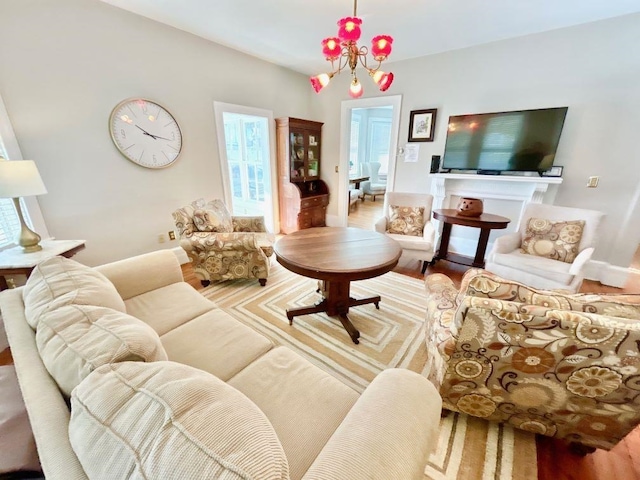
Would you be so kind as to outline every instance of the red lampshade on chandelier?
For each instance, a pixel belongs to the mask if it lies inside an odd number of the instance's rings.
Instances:
[[[378,66],[370,69],[367,65],[367,55],[370,51],[366,46],[358,47],[357,42],[360,38],[362,20],[357,17],[357,0],[354,0],[354,10],[353,17],[345,17],[338,21],[338,36],[326,38],[322,41],[322,51],[327,61],[331,62],[331,72],[317,75],[310,78],[311,83],[316,93],[317,93],[329,83],[333,76],[340,73],[346,66],[350,67],[352,79],[348,93],[354,98],[360,97],[363,93],[363,88],[357,77],[355,70],[359,62],[367,71],[381,91],[386,91],[393,81],[393,73],[381,71],[380,67],[382,63],[391,53],[393,38],[387,35],[379,35],[372,38],[371,53]],[[336,59],[338,63],[337,69],[335,65]]]

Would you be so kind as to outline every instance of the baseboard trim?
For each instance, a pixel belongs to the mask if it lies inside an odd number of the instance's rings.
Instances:
[[[605,262],[592,260],[587,265],[585,269],[585,278],[591,280],[598,281],[604,285],[622,288],[624,287],[628,279],[629,275],[637,275],[628,268],[612,265]]]

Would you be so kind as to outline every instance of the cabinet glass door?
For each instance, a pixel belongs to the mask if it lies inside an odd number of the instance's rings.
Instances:
[[[318,135],[314,133],[310,133],[308,136],[307,165],[307,172],[310,179],[315,179],[319,178],[320,150],[320,144]]]
[[[304,131],[294,131],[292,130],[290,134],[290,153],[291,157],[290,162],[290,178],[292,182],[303,182],[307,176],[305,161],[306,157],[306,136]]]
[[[320,153],[320,146],[319,135],[314,132],[310,132],[306,130],[292,130],[290,134],[290,178],[292,182],[301,182],[319,179]]]

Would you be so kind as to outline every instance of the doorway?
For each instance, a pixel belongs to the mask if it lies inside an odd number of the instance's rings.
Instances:
[[[270,160],[275,157],[274,146],[275,131],[272,112],[260,109],[218,102],[214,102],[225,202],[233,215],[257,215],[264,216],[266,226],[269,231],[277,231],[275,205],[276,194],[274,190],[275,163]]]
[[[342,101],[341,109],[341,127],[339,181],[338,188],[338,214],[340,225],[348,225],[349,199],[349,175],[358,176],[362,171],[362,164],[369,162],[380,162],[379,177],[386,180],[387,191],[392,191],[394,186],[401,101],[401,95]]]

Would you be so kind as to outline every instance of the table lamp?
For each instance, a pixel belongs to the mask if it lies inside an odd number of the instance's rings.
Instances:
[[[25,253],[35,252],[43,249],[39,244],[41,239],[40,235],[29,229],[25,222],[20,203],[20,197],[45,194],[48,193],[43,183],[34,161],[28,160],[19,160],[11,161],[0,159],[0,198],[13,198],[14,204],[20,220],[21,228],[17,241]]]

